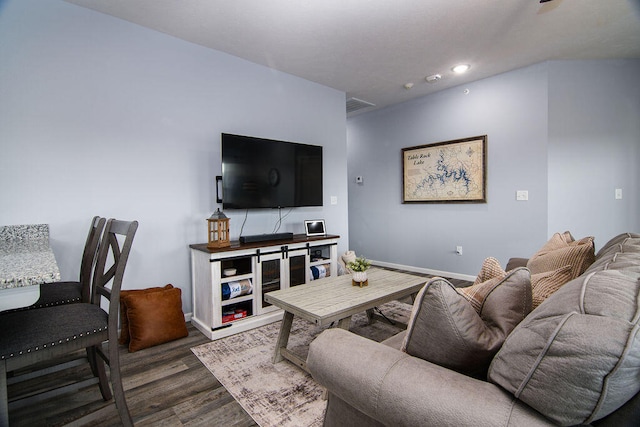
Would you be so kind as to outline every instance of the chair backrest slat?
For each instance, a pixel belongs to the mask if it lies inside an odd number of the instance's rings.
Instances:
[[[106,224],[96,263],[92,286],[92,303],[100,305],[102,296],[110,300],[109,309],[109,332],[117,335],[117,327],[120,291],[125,269],[131,249],[134,236],[138,226],[138,221],[124,221],[109,219]],[[111,253],[113,264],[107,270],[106,265]],[[117,236],[125,236],[121,247]]]
[[[106,219],[98,216],[94,216],[91,222],[91,225],[85,245],[81,262],[79,280],[82,286],[82,301],[87,303],[90,302],[90,296],[92,272],[96,263],[96,258],[99,244],[106,221]]]
[[[111,293],[109,289],[104,287],[98,287],[96,290],[97,293],[101,296],[103,296],[109,300],[111,300]]]

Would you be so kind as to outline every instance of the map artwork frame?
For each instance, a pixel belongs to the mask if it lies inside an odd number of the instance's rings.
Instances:
[[[403,178],[403,190],[402,203],[486,203],[486,169],[487,135],[473,137],[417,146],[402,148]]]

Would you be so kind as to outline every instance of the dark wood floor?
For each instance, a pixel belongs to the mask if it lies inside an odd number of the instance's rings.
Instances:
[[[126,397],[135,426],[219,426],[232,427],[257,426],[251,418],[217,380],[191,352],[190,348],[209,341],[188,322],[189,337],[129,354],[125,346],[120,346],[123,381]],[[82,363],[57,372],[15,383],[9,378],[10,426],[57,426],[64,425],[119,426],[120,422],[114,402],[103,402],[97,384],[85,386],[78,390],[72,390],[38,401],[11,401],[18,396],[29,396],[48,391],[80,379],[93,379],[88,363]],[[471,283],[460,280],[450,280],[456,286],[465,286]]]

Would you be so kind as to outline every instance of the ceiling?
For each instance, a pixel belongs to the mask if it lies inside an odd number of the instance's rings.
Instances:
[[[214,49],[345,92],[347,100],[353,97],[376,105],[361,109],[351,115],[399,103],[434,92],[547,60],[574,59],[640,58],[640,0],[555,0],[542,3],[536,0],[119,0],[65,0],[71,3],[92,9],[194,43]],[[450,68],[459,63],[470,64],[470,71],[461,75],[454,74]],[[426,82],[425,77],[439,73],[443,77],[435,83]]]

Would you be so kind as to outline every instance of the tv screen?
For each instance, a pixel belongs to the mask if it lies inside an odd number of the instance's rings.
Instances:
[[[289,207],[322,206],[323,202],[322,171],[322,147],[318,146],[222,133],[222,197],[224,209],[272,208]]]

